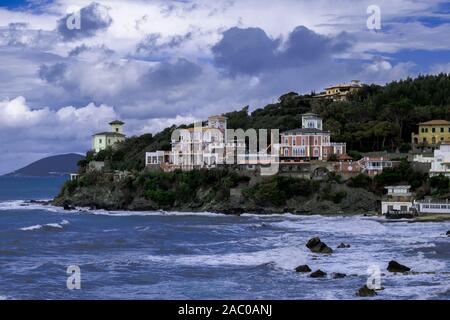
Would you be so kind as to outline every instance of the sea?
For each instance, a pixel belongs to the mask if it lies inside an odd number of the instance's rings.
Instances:
[[[46,178],[0,177],[0,299],[125,299],[274,299],[278,300],[293,299],[443,299],[450,299],[450,237],[445,236],[450,227],[450,222],[411,223],[407,220],[391,221],[378,217],[353,216],[254,215],[229,216],[215,213],[155,212],[112,212],[79,208],[75,211],[69,211],[28,201],[51,199],[56,195],[66,178]],[[312,253],[304,246],[311,237],[318,237],[335,251],[330,255]],[[380,288],[375,297],[363,298],[356,296],[357,289],[368,283]],[[385,269],[392,259],[411,268],[412,272],[405,274],[390,273]],[[323,278],[311,278],[308,273],[298,273],[293,269],[306,263],[313,271],[320,269],[328,274]],[[345,273],[345,278],[335,278],[333,273]],[[350,248],[337,248],[343,242]]]

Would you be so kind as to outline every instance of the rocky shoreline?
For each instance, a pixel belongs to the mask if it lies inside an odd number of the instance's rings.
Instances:
[[[285,204],[276,206],[259,203],[246,197],[242,193],[235,190],[229,198],[219,201],[206,201],[201,199],[202,195],[197,196],[202,200],[187,202],[176,201],[172,206],[163,206],[137,193],[131,194],[119,188],[115,188],[110,185],[97,185],[93,186],[77,188],[74,192],[70,193],[64,191],[49,204],[69,209],[79,207],[89,208],[95,210],[101,209],[109,211],[160,211],[158,210],[185,212],[209,212],[233,215],[239,215],[244,213],[263,214],[279,214],[288,213],[302,215],[377,215],[380,200],[377,196],[362,189],[355,189],[340,185],[338,190],[346,190],[346,196],[338,203],[320,199],[316,193],[309,197],[297,197],[287,200]]]

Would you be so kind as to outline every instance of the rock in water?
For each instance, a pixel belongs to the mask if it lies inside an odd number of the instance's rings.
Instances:
[[[345,278],[347,275],[343,273],[332,273],[331,276],[333,279]]]
[[[70,204],[71,203],[65,201],[63,205],[63,209],[67,211],[75,210],[76,208]]]
[[[321,278],[326,276],[328,274],[324,272],[319,269],[319,270],[316,271],[310,274],[310,277],[315,278]]]
[[[329,247],[325,244],[325,243],[321,241],[319,237],[315,237],[315,238],[310,239],[306,245],[307,249],[308,247],[312,252],[319,253],[330,254],[334,251]]]
[[[308,265],[301,265],[295,268],[296,273],[297,272],[302,272],[302,273],[306,272],[310,272],[312,271]]]
[[[367,285],[364,285],[364,286],[360,288],[356,294],[357,296],[361,297],[365,297],[376,296],[377,294],[375,290],[373,289],[368,288]]]
[[[343,243],[342,243],[336,248],[350,248],[351,246],[351,245]]]
[[[449,236],[450,236],[450,230],[448,231],[447,231],[446,235]]]
[[[399,263],[393,260],[389,262],[387,269],[390,272],[397,272],[401,273],[410,271],[411,270],[410,268]]]

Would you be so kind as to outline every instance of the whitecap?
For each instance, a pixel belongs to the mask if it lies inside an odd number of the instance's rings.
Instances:
[[[66,220],[62,220],[60,223],[56,223],[40,224],[27,227],[20,228],[19,230],[24,231],[31,231],[43,229],[48,230],[56,230],[54,229],[61,230],[65,228],[63,227],[70,224],[70,222]]]

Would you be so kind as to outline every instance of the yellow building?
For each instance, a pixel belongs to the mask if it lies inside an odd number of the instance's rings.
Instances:
[[[419,128],[418,134],[412,133],[412,143],[415,148],[424,151],[428,149],[432,150],[439,146],[442,142],[450,142],[450,121],[444,120],[433,120],[417,124]]]
[[[93,135],[92,144],[92,149],[97,153],[109,147],[111,147],[115,144],[119,142],[124,141],[126,136],[123,133],[123,128],[124,122],[117,120],[108,123],[111,127],[111,132],[104,132],[98,133]]]
[[[353,80],[349,83],[346,83],[335,85],[325,88],[325,91],[313,97],[318,98],[332,99],[334,101],[346,101],[347,99],[347,95],[350,93],[354,92],[362,87],[361,82],[358,80]]]

